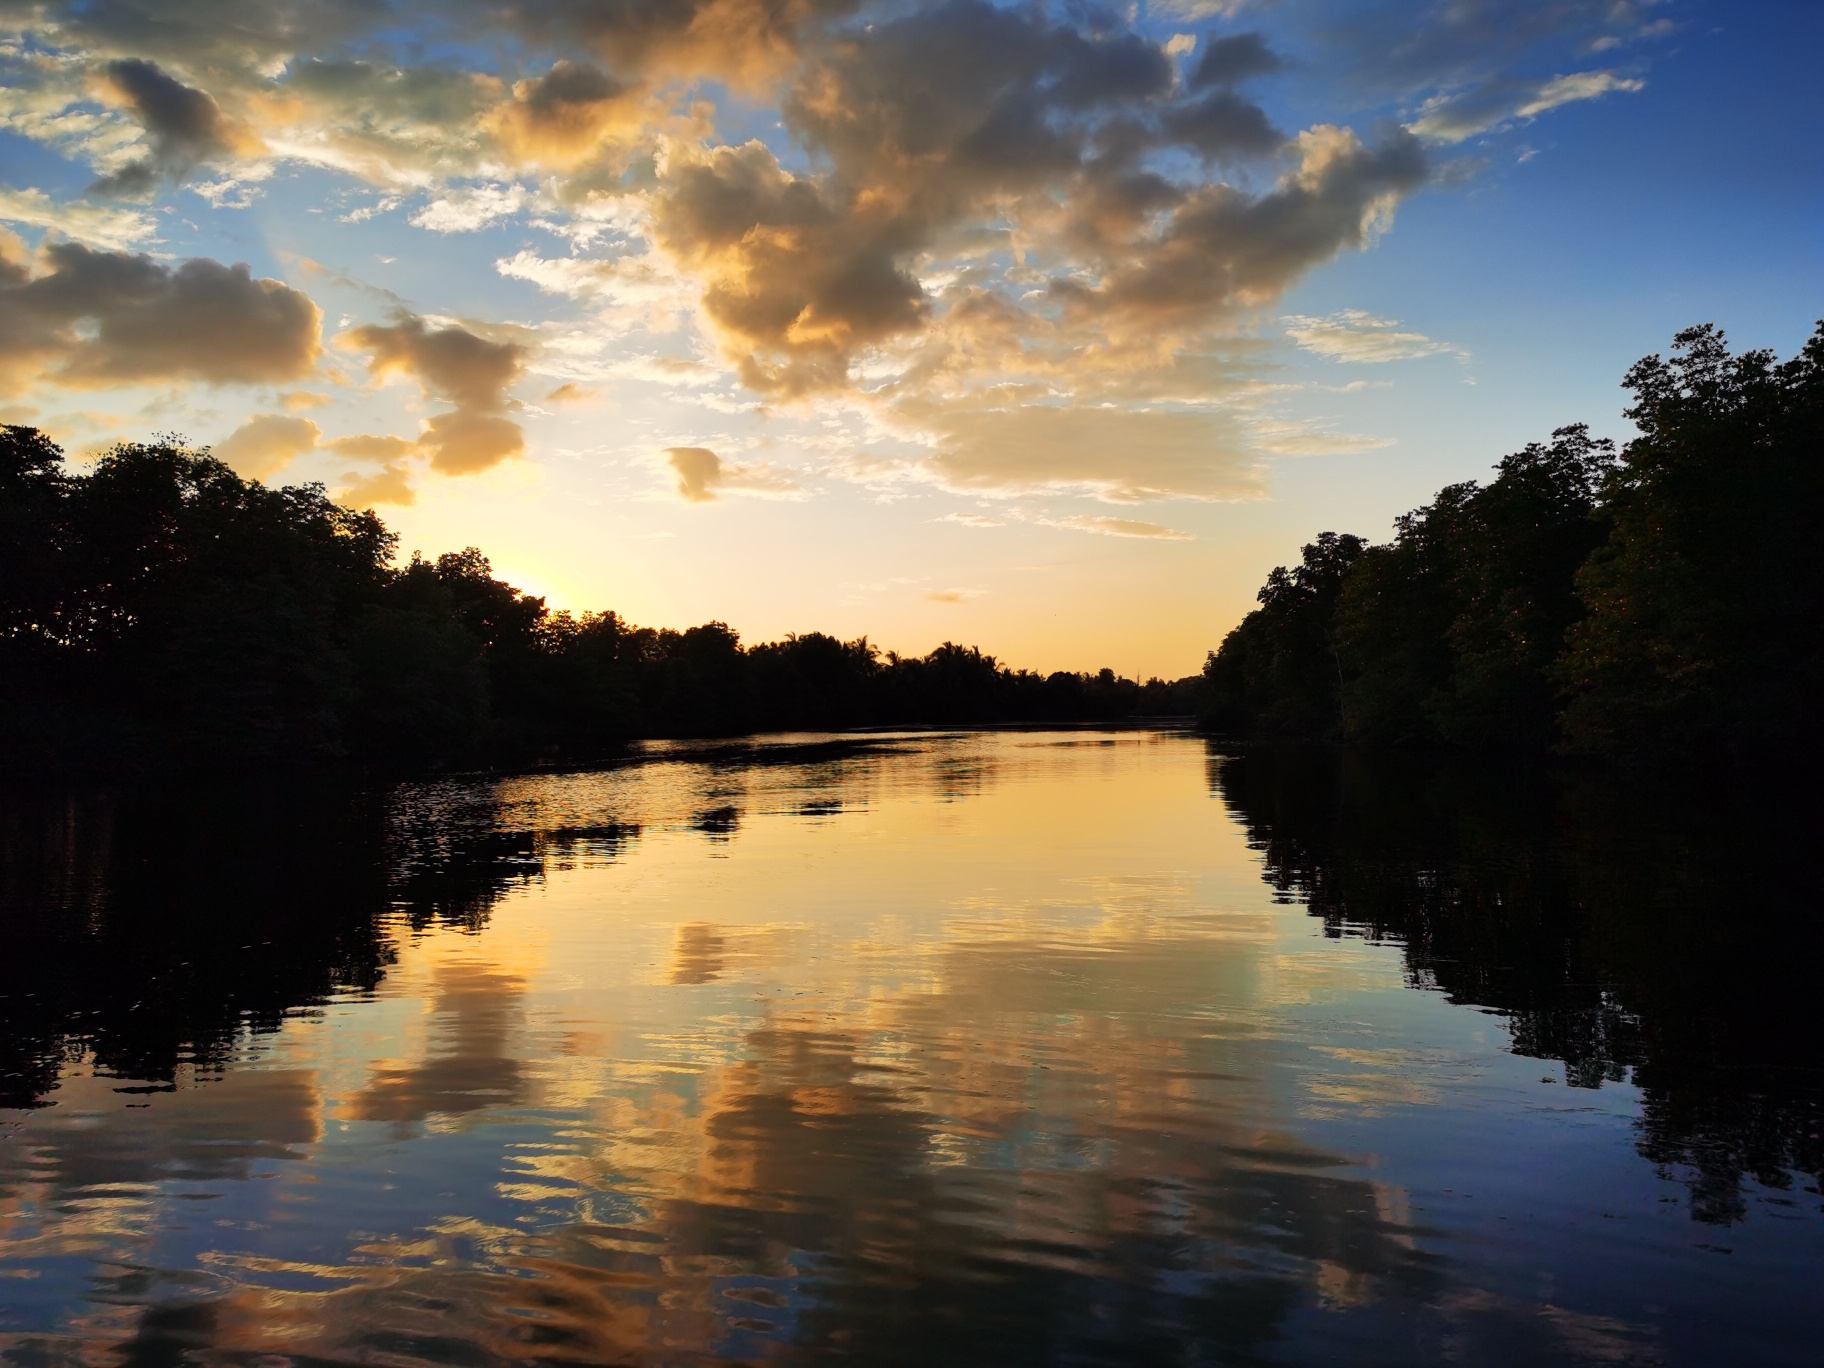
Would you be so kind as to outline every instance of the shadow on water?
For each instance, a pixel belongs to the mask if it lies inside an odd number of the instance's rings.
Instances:
[[[1726,1225],[1744,1217],[1743,1178],[1790,1192],[1795,1174],[1808,1177],[1813,1200],[1824,1165],[1824,1074],[1816,1054],[1816,983],[1824,958],[1824,893],[1817,880],[1817,852],[1824,847],[1824,807],[1797,782],[1749,792],[1721,788],[1695,772],[1674,786],[1524,763],[1310,749],[1223,753],[1212,748],[1210,782],[1265,857],[1265,878],[1289,900],[1307,904],[1332,937],[1361,936],[1402,945],[1410,983],[1504,1016],[1516,1054],[1561,1062],[1568,1086],[1593,1089],[1628,1078],[1643,1090],[1637,1145],[1642,1156],[1687,1181],[1695,1220]]]

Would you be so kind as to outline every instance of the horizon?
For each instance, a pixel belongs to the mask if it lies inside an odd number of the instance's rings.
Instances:
[[[1566,423],[1624,441],[1622,373],[1684,326],[1714,321],[1736,347],[1796,352],[1823,308],[1824,256],[1814,235],[1824,176],[1804,130],[1824,108],[1802,56],[1824,32],[1815,6],[1483,3],[1417,22],[1397,5],[1153,3],[1127,18],[1053,6],[708,3],[647,9],[524,5],[496,32],[481,11],[279,1],[250,11],[190,0],[146,18],[127,7],[29,9],[7,28],[0,291],[21,323],[0,345],[0,420],[43,428],[79,462],[113,443],[175,430],[270,486],[317,480],[401,533],[401,557],[480,547],[501,578],[550,605],[670,629],[723,620],[753,643],[814,630],[920,656],[945,639],[976,645],[1018,668],[1184,678],[1248,610],[1265,573],[1325,529],[1385,540],[1393,518]]]

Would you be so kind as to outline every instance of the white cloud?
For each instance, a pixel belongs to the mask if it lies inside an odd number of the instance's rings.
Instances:
[[[98,247],[121,251],[158,241],[156,221],[152,216],[139,210],[82,202],[58,204],[37,188],[15,189],[0,187],[0,221],[8,222],[51,230]]]
[[[477,231],[518,212],[531,201],[531,192],[518,183],[504,183],[461,188],[431,202],[408,220],[412,225],[442,234]]]
[[[368,221],[397,209],[404,198],[397,194],[385,194],[373,204],[354,209],[346,214],[338,216],[337,221],[344,223],[358,223]]]
[[[1531,118],[1566,104],[1599,97],[1604,94],[1616,91],[1634,93],[1644,89],[1645,81],[1618,77],[1608,70],[1558,76],[1541,86],[1533,97],[1514,112],[1521,118]]]
[[[1282,319],[1288,333],[1303,350],[1342,363],[1376,364],[1441,355],[1467,356],[1459,348],[1416,332],[1400,331],[1398,321],[1379,318],[1360,310],[1348,309],[1320,318],[1292,314]]]
[[[1593,71],[1556,76],[1544,81],[1494,80],[1466,91],[1453,91],[1432,97],[1421,107],[1420,116],[1408,126],[1415,135],[1432,143],[1459,143],[1513,119],[1530,120],[1566,104],[1593,99],[1612,92],[1637,92],[1644,89],[1644,80],[1619,76],[1614,71]]]
[[[543,293],[588,301],[604,307],[599,326],[616,336],[642,327],[650,331],[674,331],[697,307],[698,287],[658,254],[649,250],[612,259],[569,257],[544,258],[527,248],[496,261],[496,269],[503,277],[530,282]]]

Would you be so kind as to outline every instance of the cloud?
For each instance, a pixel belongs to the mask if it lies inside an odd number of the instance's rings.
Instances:
[[[1440,355],[1466,355],[1449,343],[1436,341],[1416,332],[1401,332],[1397,321],[1378,318],[1360,310],[1346,309],[1322,318],[1291,314],[1281,320],[1289,334],[1302,349],[1338,362],[1375,364]]]
[[[1622,77],[1611,71],[1594,71],[1557,76],[1543,81],[1502,80],[1486,82],[1465,91],[1436,96],[1426,102],[1419,117],[1411,125],[1412,132],[1428,141],[1447,144],[1460,142],[1514,119],[1530,120],[1569,103],[1593,99],[1612,92],[1639,92],[1646,85],[1642,79]]]
[[[594,397],[600,392],[599,387],[588,387],[572,381],[561,384],[545,395],[546,402],[564,403],[582,402]]]
[[[1092,494],[1116,503],[1175,496],[1223,500],[1260,498],[1264,493],[1263,477],[1245,432],[1230,415],[1205,409],[1136,410],[1132,408],[1034,404],[999,408],[953,406],[920,413],[938,445],[926,464],[938,482],[953,490],[1004,494],[1061,491]]]
[[[789,395],[843,386],[856,349],[918,327],[927,316],[921,286],[894,260],[892,204],[840,206],[829,204],[813,182],[786,173],[763,143],[753,142],[739,148],[726,147],[667,167],[667,190],[656,210],[655,238],[675,260],[702,283],[702,304],[751,388]]]
[[[507,93],[502,81],[492,75],[437,66],[403,67],[382,61],[328,59],[306,56],[290,61],[282,83],[257,79],[245,102],[271,154],[337,170],[391,190],[424,189],[453,177],[475,176],[499,169],[483,124]],[[373,213],[387,212],[395,201],[384,195]],[[369,8],[376,18],[386,11]],[[309,49],[308,41],[292,51]]]
[[[1274,73],[1282,69],[1281,59],[1268,48],[1259,32],[1247,32],[1209,40],[1189,82],[1193,88],[1234,85],[1255,77]]]
[[[1251,0],[1151,0],[1148,12],[1194,21],[1213,19],[1230,19],[1248,6]]]
[[[1040,520],[1044,525],[1115,537],[1166,540],[1194,540],[1193,534],[1149,522],[1103,516],[1085,516]]]
[[[955,512],[942,516],[938,521],[955,523],[966,526],[978,528],[1000,527],[1005,525],[1004,521],[975,514],[959,512]]]
[[[388,465],[374,475],[359,479],[350,476],[351,483],[334,491],[335,500],[349,508],[365,508],[381,504],[405,506],[415,503],[415,492],[411,484],[409,472],[400,465]]]
[[[963,605],[980,596],[984,591],[973,589],[946,589],[927,592],[924,597],[927,601],[945,604]]]
[[[426,396],[452,404],[453,410],[429,418],[417,444],[430,454],[432,468],[447,474],[475,474],[524,451],[523,430],[504,415],[513,404],[506,392],[524,373],[528,349],[518,342],[488,340],[457,324],[431,329],[422,318],[407,315],[394,325],[371,325],[355,328],[338,339],[344,345],[371,353],[369,372],[378,379],[397,374],[415,379]]]
[[[1133,255],[1093,284],[1057,277],[1050,284],[1069,314],[1098,319],[1123,332],[1177,328],[1245,307],[1256,307],[1280,295],[1301,273],[1351,247],[1362,247],[1400,199],[1423,183],[1426,162],[1417,140],[1400,130],[1373,147],[1363,144],[1351,130],[1322,124],[1297,135],[1298,164],[1269,192],[1252,201],[1227,185],[1205,186],[1189,195],[1159,227],[1135,241]]]
[[[330,405],[334,401],[328,394],[299,390],[283,392],[277,396],[280,407],[288,412],[318,408]]]
[[[1276,0],[1270,18],[1299,60],[1289,66],[1260,33],[1198,22],[1164,42],[1163,15],[1226,21],[1270,8],[1250,0],[1152,0],[1146,33],[1099,6],[1018,6],[968,0],[555,0],[439,7],[436,56],[423,51],[421,11],[341,0],[188,0],[181,6],[51,3],[29,11],[34,43],[0,52],[0,126],[86,162],[119,193],[146,193],[214,166],[211,194],[287,160],[361,178],[379,193],[335,193],[325,214],[350,221],[409,202],[416,227],[453,235],[513,222],[566,240],[568,257],[516,243],[497,271],[578,303],[582,319],[537,341],[547,386],[622,378],[713,387],[699,403],[747,407],[732,378],[769,406],[818,402],[854,416],[903,477],[989,494],[1058,489],[1113,499],[1258,497],[1257,453],[1345,438],[1262,425],[1244,398],[1260,371],[1257,319],[1309,270],[1371,244],[1420,185],[1441,185],[1424,147],[1641,83],[1623,70],[1542,77],[1525,66],[1642,38],[1650,26],[1642,0],[1481,0],[1438,7],[1415,25],[1409,6]],[[422,453],[450,472],[485,468],[525,447],[510,392],[530,359],[524,337],[401,321],[412,339],[367,334],[374,375],[405,374],[451,407],[424,425]],[[5,276],[0,361],[19,384],[49,373],[100,377],[102,318],[11,309],[20,281]],[[1276,128],[1247,83],[1276,74],[1339,93],[1333,104],[1411,118],[1415,130],[1362,135],[1335,125]],[[115,252],[146,241],[157,221],[113,205],[55,206],[33,191],[0,191],[0,210]],[[1291,320],[1296,342],[1339,360],[1392,359],[1448,347],[1378,320]],[[429,338],[466,335],[495,370],[473,385],[453,385]],[[763,479],[757,467],[724,467],[706,494]],[[636,331],[673,336],[613,345]]]
[[[1195,104],[1170,110],[1163,116],[1162,125],[1174,141],[1190,147],[1206,156],[1218,158],[1235,154],[1262,155],[1283,144],[1284,137],[1271,123],[1260,107],[1226,90],[1213,90]]]
[[[599,54],[613,71],[715,79],[755,91],[778,79],[793,65],[806,38],[831,21],[847,18],[860,8],[859,0],[623,0],[605,5],[596,0],[552,0],[524,12],[544,37],[572,40]]]
[[[394,463],[418,452],[418,443],[399,437],[362,434],[335,438],[321,444],[324,448],[345,459]]]
[[[1568,103],[1597,98],[1604,94],[1616,91],[1635,93],[1645,88],[1644,80],[1619,77],[1609,70],[1557,76],[1545,83],[1523,104],[1515,112],[1517,116],[1529,119]]]
[[[317,424],[307,419],[277,414],[258,414],[235,430],[231,435],[213,447],[213,454],[245,478],[263,480],[287,466],[297,457],[316,448],[322,435]]]
[[[785,476],[764,464],[741,466],[724,463],[713,450],[699,447],[673,447],[664,449],[663,454],[676,477],[676,491],[685,502],[702,503],[717,501],[719,491],[726,490],[775,497],[792,497],[802,495],[802,488]]]
[[[921,253],[944,250],[994,221],[1033,215],[1113,260],[1182,192],[1139,163],[1150,147],[1177,139],[1153,118],[1174,92],[1173,65],[1158,46],[1129,32],[1083,33],[1031,11],[1004,10],[978,0],[952,0],[869,26],[809,55],[783,105],[786,125],[829,169],[795,175],[762,143],[668,152],[652,207],[653,240],[700,285],[702,308],[746,385],[788,399],[846,387],[859,353],[928,328],[933,304],[913,268]],[[1124,115],[1121,137],[1096,154],[1098,130]],[[1277,146],[1255,129],[1241,139],[1252,147]],[[1215,136],[1185,123],[1183,137]]]
[[[108,250],[121,251],[157,239],[157,223],[150,215],[136,210],[80,202],[57,205],[46,193],[34,188],[16,189],[0,187],[0,221],[47,229],[88,244]]]
[[[530,191],[517,184],[485,184],[461,189],[432,202],[408,220],[414,226],[442,234],[478,231],[505,217],[518,213],[531,199]]]
[[[687,502],[702,503],[716,500],[714,487],[720,484],[723,476],[722,462],[715,452],[706,448],[676,447],[665,449],[664,455],[677,477],[676,488],[679,496]]]
[[[1255,443],[1262,452],[1276,456],[1310,456],[1347,455],[1384,448],[1393,444],[1393,438],[1333,432],[1318,422],[1262,422],[1257,424],[1254,434]]]
[[[428,420],[418,442],[418,446],[432,452],[432,467],[447,475],[477,473],[524,452],[523,430],[514,422],[500,415],[458,410],[434,416]]]
[[[486,122],[503,148],[516,163],[539,165],[560,170],[574,169],[600,154],[606,145],[617,142],[632,143],[642,131],[645,121],[637,89],[587,64],[560,59],[544,77],[515,83],[512,100],[498,107]]]
[[[1393,98],[1409,107],[1446,93],[1476,100],[1481,90],[1543,84],[1524,69],[1545,52],[1597,51],[1649,35],[1649,17],[1659,0],[1477,0],[1430,7],[1418,22],[1410,5],[1377,3],[1337,6],[1325,0],[1286,0],[1299,11],[1292,18],[1303,32],[1305,50],[1323,55],[1328,83],[1361,99]]]
[[[671,330],[693,311],[698,291],[691,281],[656,251],[632,253],[610,260],[571,257],[545,258],[524,248],[514,256],[496,261],[496,269],[504,277],[529,281],[544,293],[586,300],[604,309],[604,328],[615,333],[641,328],[657,333]]]
[[[148,196],[161,180],[181,181],[202,164],[258,153],[261,144],[249,130],[227,117],[209,93],[185,85],[163,72],[154,62],[138,58],[120,58],[104,64],[97,82],[105,94],[129,109],[145,128],[148,146],[146,157],[103,177],[92,189],[93,193],[124,197]]]
[[[352,507],[383,503],[403,505],[414,502],[410,471],[403,462],[422,451],[418,443],[394,436],[355,435],[324,439],[317,424],[307,419],[277,414],[256,414],[213,448],[212,453],[245,478],[267,480],[301,456],[320,450],[348,460],[377,462],[383,466],[377,473],[359,479],[351,472],[349,485],[335,494],[338,500]]]
[[[192,381],[210,384],[278,383],[298,379],[312,371],[320,349],[320,313],[309,297],[275,280],[252,278],[249,268],[196,257],[171,267],[144,255],[100,251],[68,241],[44,244],[34,260],[0,258],[0,382],[17,387],[38,378],[64,387],[90,389],[144,382]]]
[[[43,16],[45,28],[65,44],[108,53],[131,52],[173,65],[234,70],[270,66],[275,59],[320,45],[329,48],[364,34],[394,15],[360,0],[191,0],[183,4],[116,3],[99,5],[70,3],[28,7]]]

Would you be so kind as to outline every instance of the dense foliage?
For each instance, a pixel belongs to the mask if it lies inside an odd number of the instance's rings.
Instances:
[[[1709,325],[1678,333],[1672,357],[1648,356],[1626,374],[1638,436],[1620,451],[1576,424],[1501,460],[1493,482],[1450,485],[1431,504],[1397,519],[1395,539],[1381,546],[1327,532],[1305,548],[1299,567],[1273,571],[1255,609],[1211,655],[1204,670],[1206,725],[1229,734],[1639,755],[1674,751],[1734,754],[1771,745],[1817,747],[1824,739],[1817,699],[1824,696],[1824,565],[1807,540],[1824,511],[1824,323],[1797,357],[1782,364],[1767,350],[1731,355],[1721,333]]]
[[[33,428],[0,427],[0,756],[11,769],[182,762],[235,766],[360,758],[398,767],[584,757],[635,737],[729,735],[748,731],[924,723],[1105,720],[1141,713],[1190,712],[1190,685],[1142,684],[1113,675],[1012,671],[977,649],[947,643],[920,659],[814,633],[743,649],[736,632],[716,621],[683,631],[634,627],[612,613],[560,613],[495,577],[486,556],[473,548],[395,567],[396,539],[373,513],[340,508],[317,485],[269,489],[175,439],[115,446],[85,474],[70,474],[57,447]]]

